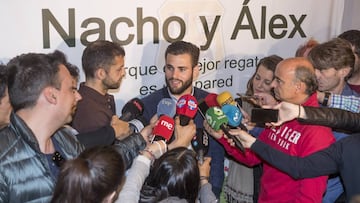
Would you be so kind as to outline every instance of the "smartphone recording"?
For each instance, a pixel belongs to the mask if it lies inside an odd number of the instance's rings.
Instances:
[[[254,108],[253,108],[251,112],[251,122],[256,123],[262,123],[277,122],[278,120],[278,110],[274,109],[273,109]]]

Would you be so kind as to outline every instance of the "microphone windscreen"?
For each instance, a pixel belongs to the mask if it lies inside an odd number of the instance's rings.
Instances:
[[[188,94],[181,96],[178,100],[178,101],[176,105],[176,112],[180,119],[180,125],[183,126],[188,125],[190,119],[194,118],[197,112],[197,101],[195,97],[189,94]]]
[[[228,119],[226,116],[219,107],[210,107],[206,112],[206,119],[211,128],[212,128],[217,131],[221,129],[221,126],[226,125],[227,125],[228,121]]]
[[[220,106],[227,104],[237,105],[236,104],[236,103],[233,98],[230,92],[226,91],[225,91],[221,93],[217,96],[217,101]]]
[[[174,117],[176,113],[176,102],[170,98],[164,98],[160,100],[157,106],[157,116],[160,117],[162,115],[168,115],[170,117]]]
[[[217,94],[213,93],[209,93],[204,99],[200,99],[198,102],[198,109],[200,113],[200,114],[205,120],[205,116],[206,112],[210,107],[219,106],[216,99],[217,98]]]
[[[210,107],[219,106],[218,101],[217,103],[217,99],[218,95],[214,93],[209,93],[205,98],[204,100],[207,105],[208,106]]]
[[[238,127],[240,125],[242,118],[242,114],[239,108],[236,108],[238,107],[233,105],[227,104],[226,104],[221,107],[221,108],[223,112],[226,116],[228,119],[228,125],[232,127]]]
[[[152,133],[154,136],[154,140],[160,140],[158,139],[169,141],[173,133],[174,129],[174,119],[166,115],[161,115],[153,129]]]
[[[142,114],[144,110],[144,106],[141,100],[137,98],[134,98],[132,99],[126,103],[122,109],[120,119],[124,121],[129,121],[133,119],[134,119]]]
[[[190,118],[194,118],[197,112],[197,101],[195,97],[189,94],[188,94],[181,96],[176,104],[176,113],[179,115],[183,115]]]

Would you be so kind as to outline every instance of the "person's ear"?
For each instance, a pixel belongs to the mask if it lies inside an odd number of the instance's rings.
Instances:
[[[193,67],[193,81],[196,81],[198,78],[200,73],[199,69],[199,65],[195,65],[197,66]]]
[[[103,80],[106,76],[106,70],[104,68],[100,68],[96,70],[95,73],[95,78],[100,79],[98,80]]]
[[[349,74],[351,70],[351,67],[344,67],[346,68],[341,68],[339,71],[342,77],[343,78],[347,77]]]
[[[44,96],[48,102],[52,104],[56,104],[57,102],[57,95],[56,88],[52,87],[46,87],[43,92]]]

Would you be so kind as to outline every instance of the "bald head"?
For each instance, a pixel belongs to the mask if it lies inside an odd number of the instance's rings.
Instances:
[[[277,68],[285,70],[290,72],[294,71],[298,68],[301,67],[307,69],[312,72],[314,72],[314,68],[311,63],[307,58],[303,57],[293,57],[295,58],[290,58],[282,60],[278,65]]]
[[[317,88],[316,78],[314,68],[308,59],[301,57],[291,58],[285,59],[278,64],[275,71],[275,79],[273,84],[275,95],[279,100],[291,102],[292,103],[301,104],[301,102],[306,100],[309,96],[315,92]]]

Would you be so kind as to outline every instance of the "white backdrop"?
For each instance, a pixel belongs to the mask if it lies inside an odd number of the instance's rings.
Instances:
[[[200,61],[201,65],[201,74],[195,85],[208,91],[218,93],[229,89],[233,94],[245,91],[247,80],[254,71],[257,61],[267,55],[276,54],[285,58],[293,56],[298,46],[312,37],[321,42],[334,37],[340,33],[344,4],[343,0],[301,0],[296,1],[282,0],[161,0],[154,1],[140,0],[135,1],[109,0],[101,1],[79,0],[75,1],[67,0],[34,0],[30,1],[12,0],[0,0],[1,25],[0,38],[0,59],[4,64],[11,58],[22,53],[31,52],[41,52],[46,53],[59,49],[67,54],[69,61],[77,65],[81,70],[81,54],[86,44],[97,39],[105,39],[120,42],[126,50],[126,59],[127,75],[119,90],[111,91],[115,95],[118,114],[124,103],[134,97],[142,97],[164,85],[164,76],[162,70],[164,63],[164,50],[172,40],[184,40],[189,41],[201,47]],[[85,80],[82,72],[80,81]]]

